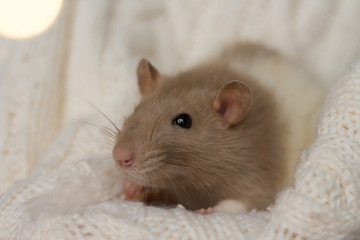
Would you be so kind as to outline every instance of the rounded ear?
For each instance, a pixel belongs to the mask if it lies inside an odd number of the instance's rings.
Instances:
[[[242,120],[249,108],[251,104],[251,92],[248,86],[243,83],[239,81],[231,81],[222,87],[217,93],[212,103],[214,111],[222,117],[227,127],[238,123]]]
[[[143,96],[148,94],[154,91],[160,82],[161,78],[161,76],[157,70],[147,59],[143,58],[139,62],[137,69],[138,84],[140,91],[140,92]]]

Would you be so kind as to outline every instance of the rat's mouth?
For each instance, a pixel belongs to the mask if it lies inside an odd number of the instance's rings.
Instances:
[[[157,179],[161,179],[154,173],[143,173],[134,168],[135,169],[122,169],[122,172],[125,177],[127,182],[131,182],[133,186],[134,185],[140,186],[143,188],[160,188],[164,186],[164,184],[161,180],[157,180]]]
[[[138,185],[150,188],[156,188],[160,189],[165,188],[169,186],[171,180],[171,176],[167,176],[166,171],[161,168],[165,165],[161,164],[148,164],[150,165],[142,164],[136,164],[136,163],[131,166],[124,167],[116,163],[117,167],[120,171],[123,176],[130,180]]]

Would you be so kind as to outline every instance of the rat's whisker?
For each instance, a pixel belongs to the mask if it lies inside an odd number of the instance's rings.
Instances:
[[[173,190],[176,192],[178,189],[178,185],[175,183],[174,182],[173,177],[171,176],[173,176],[171,171],[167,172],[160,169],[159,170],[168,180],[171,185]],[[186,192],[186,189],[185,190]],[[177,202],[177,199],[176,200]]]
[[[168,192],[166,191],[166,187],[162,179],[157,175],[157,177],[161,183],[163,187],[163,191],[165,191],[165,196],[166,194],[165,198],[166,197],[165,201],[167,204],[168,200]],[[165,174],[160,170],[162,169],[158,169],[162,174],[163,175],[167,177],[166,174]]]
[[[158,197],[160,191],[159,190],[158,183],[159,185],[159,180],[157,175],[152,173],[153,172],[150,172],[147,174],[148,178],[155,179],[157,179],[152,181],[151,180],[151,185],[150,190],[151,188],[153,196],[152,194],[153,201],[155,200],[159,200]]]
[[[82,123],[88,126],[90,126],[104,134],[114,139],[116,138],[116,132],[115,132],[111,129],[105,126],[103,126],[99,124],[83,120],[72,118],[67,117],[63,117],[64,119],[78,122]]]
[[[169,177],[168,176],[169,181],[174,185],[172,186],[179,186],[179,185],[182,186],[181,183],[176,183],[174,183],[174,178],[175,180],[178,175],[179,177],[179,173],[182,174],[182,172],[178,171],[175,169],[168,169],[170,170],[165,172]],[[182,187],[180,188],[184,190],[184,192],[186,195],[188,203],[191,203],[191,199],[188,193],[188,189],[186,187]],[[169,176],[173,176],[174,177],[169,178],[171,177]],[[176,189],[176,187],[173,188]],[[187,175],[186,173],[185,175]],[[191,177],[190,175],[189,177]]]
[[[107,119],[116,130],[119,134],[121,132],[120,130],[112,120],[99,108],[90,102],[90,100],[89,100],[77,93],[76,93],[70,89],[67,89],[69,92],[75,96],[76,96],[91,107],[98,111],[99,113]]]

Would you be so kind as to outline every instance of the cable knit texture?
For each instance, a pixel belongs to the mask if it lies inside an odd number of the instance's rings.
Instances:
[[[286,0],[226,1],[156,1],[67,0],[64,4],[61,14],[53,26],[44,33],[32,39],[18,40],[0,38],[0,167],[0,239],[222,239],[360,239],[360,62],[355,61],[360,58],[360,2],[356,0],[334,1],[290,1]],[[219,212],[209,215],[199,215],[181,208],[167,209],[144,206],[140,203],[121,200],[119,196],[122,180],[111,159],[111,138],[104,133],[106,129],[98,126],[112,127],[98,111],[84,103],[81,96],[97,106],[120,125],[122,117],[130,113],[139,98],[134,72],[139,57],[147,57],[170,74],[193,65],[217,53],[223,47],[234,42],[254,42],[276,49],[284,55],[295,58],[319,76],[319,80],[326,88],[332,86],[320,114],[316,138],[312,145],[304,152],[296,169],[294,185],[280,193],[274,205],[266,211],[243,214],[228,214]]]

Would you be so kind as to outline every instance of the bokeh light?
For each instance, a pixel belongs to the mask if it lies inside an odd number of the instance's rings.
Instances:
[[[36,35],[44,31],[54,22],[60,11],[64,0],[0,0],[0,35],[10,38],[14,39],[18,39],[31,37]]]

